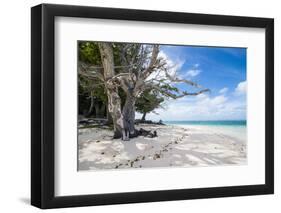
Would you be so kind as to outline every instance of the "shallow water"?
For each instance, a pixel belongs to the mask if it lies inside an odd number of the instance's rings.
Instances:
[[[233,121],[227,120],[229,121],[166,121],[163,123],[173,125],[177,125],[189,128],[197,128],[201,130],[205,130],[211,133],[220,134],[222,134],[236,138],[245,142],[247,141],[247,130],[246,121],[244,120],[239,120]]]

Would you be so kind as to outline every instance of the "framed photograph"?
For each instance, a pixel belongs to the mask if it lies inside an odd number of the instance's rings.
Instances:
[[[175,200],[268,194],[273,194],[274,188],[274,20],[270,18],[247,17],[107,8],[43,4],[31,8],[32,91],[31,190],[31,204],[40,208],[52,208]]]

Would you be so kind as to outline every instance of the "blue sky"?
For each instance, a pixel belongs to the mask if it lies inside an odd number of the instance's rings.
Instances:
[[[166,101],[164,105],[164,109],[158,109],[154,111],[158,114],[149,113],[147,119],[160,120],[158,119],[167,120],[237,120],[246,119],[246,92],[247,87],[246,76],[246,48],[231,48],[211,47],[189,46],[172,46],[162,45],[159,53],[164,57],[174,66],[177,71],[177,75],[183,78],[192,80],[204,87],[212,91],[195,97],[186,97],[179,99]],[[176,86],[180,89],[187,91],[196,91],[196,89],[181,83]]]

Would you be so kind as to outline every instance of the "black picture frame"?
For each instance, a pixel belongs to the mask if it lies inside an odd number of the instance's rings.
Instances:
[[[31,125],[31,204],[42,209],[51,208],[70,207],[113,204],[149,202],[190,199],[207,198],[269,194],[274,193],[274,20],[270,18],[263,18],[217,15],[140,10],[122,9],[95,7],[42,4],[31,8]],[[69,17],[92,18],[154,22],[228,26],[259,28],[264,28],[266,33],[265,64],[266,103],[265,154],[265,184],[257,185],[231,186],[208,188],[184,189],[122,193],[63,196],[57,197],[54,195],[55,183],[54,179],[55,177],[54,163],[55,139],[54,135],[55,131],[55,101],[54,97],[55,93],[54,76],[54,21],[57,16]]]

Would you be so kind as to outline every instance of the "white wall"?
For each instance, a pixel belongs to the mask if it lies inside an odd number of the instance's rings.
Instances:
[[[42,2],[36,0],[22,1],[10,0],[1,2],[1,11],[0,56],[1,64],[0,68],[1,72],[0,79],[1,106],[0,115],[1,124],[0,145],[0,166],[1,171],[0,180],[0,212],[38,212],[39,210],[28,205],[30,193],[30,83],[30,7]],[[153,211],[157,212],[161,211],[194,212],[262,212],[274,212],[281,207],[280,203],[281,197],[281,173],[280,164],[281,160],[280,131],[281,122],[280,117],[281,101],[280,96],[281,86],[276,83],[275,94],[275,128],[276,132],[275,139],[275,168],[276,174],[275,191],[274,195],[228,198],[152,203],[79,208],[51,210],[53,212],[90,212],[94,211],[105,212],[116,212]],[[281,32],[281,18],[280,7],[277,0],[252,1],[240,0],[231,1],[221,0],[204,0],[182,1],[178,0],[164,1],[141,0],[137,1],[127,0],[120,1],[109,0],[105,1],[83,0],[78,1],[70,0],[49,1],[45,0],[44,3],[76,4],[96,6],[118,7],[144,9],[165,10],[188,12],[218,14],[269,17],[275,18],[275,59],[280,58],[281,48],[280,44]],[[280,71],[281,65],[279,60],[275,61],[275,82],[280,82],[281,78]]]

